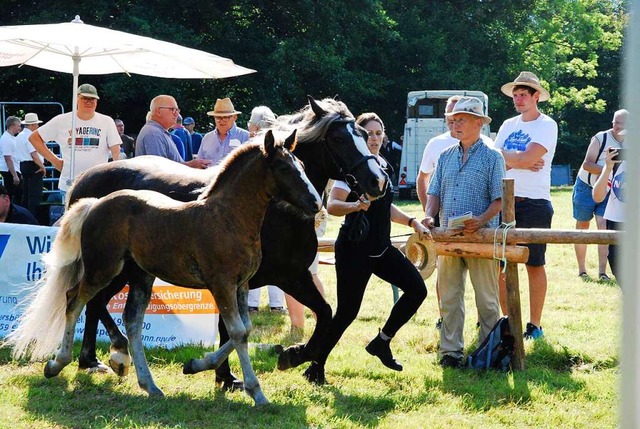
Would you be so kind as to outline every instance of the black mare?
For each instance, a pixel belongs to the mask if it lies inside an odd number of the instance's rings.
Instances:
[[[76,321],[88,300],[105,287],[127,266],[130,274],[136,275],[129,292],[123,318],[125,322],[139,385],[150,395],[163,396],[162,390],[155,384],[142,347],[142,328],[145,311],[150,301],[155,277],[190,288],[209,290],[218,304],[221,315],[232,339],[216,351],[205,356],[207,364],[217,367],[235,348],[241,362],[245,390],[257,405],[267,404],[249,357],[247,339],[252,327],[248,313],[246,284],[257,270],[261,260],[261,228],[268,204],[276,196],[296,208],[300,215],[312,218],[321,207],[321,199],[306,176],[301,163],[290,153],[295,145],[295,131],[281,143],[269,130],[264,137],[264,143],[248,143],[234,151],[223,162],[219,173],[196,201],[180,202],[157,192],[148,190],[120,190],[100,199],[88,198],[78,201],[63,216],[59,232],[45,260],[46,269],[42,284],[34,294],[9,339],[15,358],[28,355],[35,360],[49,355],[61,340],[57,353],[45,366],[44,375],[48,378],[58,375],[71,361]]]
[[[386,188],[388,178],[372,156],[366,146],[366,132],[355,124],[353,116],[344,103],[329,99],[317,101],[309,96],[309,104],[296,114],[280,117],[276,127],[284,129],[296,128],[298,142],[294,153],[305,165],[305,172],[320,195],[329,179],[346,180],[373,197],[381,196]],[[284,204],[273,202],[268,207],[261,232],[262,244],[262,263],[248,285],[251,289],[270,284],[277,285],[315,313],[317,318],[316,329],[306,344],[289,347],[280,355],[278,367],[284,369],[296,366],[322,355],[319,342],[331,322],[332,309],[316,288],[308,270],[317,252],[317,240],[312,219],[301,218]],[[120,189],[151,189],[182,201],[195,200],[216,173],[215,169],[196,170],[162,158],[147,156],[97,166],[79,177],[69,194],[69,205],[84,197],[100,197]],[[102,365],[96,357],[95,346],[98,318],[102,321],[111,338],[113,352],[127,353],[127,342],[106,309],[106,304],[131,278],[125,269],[111,284],[87,304],[84,338],[79,364],[81,368],[96,368]],[[233,387],[236,380],[226,361],[216,369],[216,381],[223,382],[225,388]],[[228,340],[227,328],[220,322],[219,329],[221,346]],[[120,376],[126,372],[126,368],[117,365],[114,369]],[[189,362],[185,367],[185,373],[195,372]]]

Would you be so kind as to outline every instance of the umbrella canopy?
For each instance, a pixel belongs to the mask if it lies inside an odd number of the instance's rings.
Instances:
[[[245,75],[256,71],[233,64],[232,60],[205,52],[142,36],[85,24],[77,17],[69,23],[11,26],[0,27],[0,66],[28,65],[45,69],[73,74],[72,122],[72,147],[75,141],[78,75],[96,75],[116,73],[136,74],[168,78],[193,78],[197,79],[222,78]],[[74,148],[71,150],[71,178],[74,178]]]
[[[70,23],[11,26],[0,27],[0,66],[28,65],[49,70],[76,74],[74,67],[77,62],[79,67],[78,74],[87,75],[97,75],[115,73],[136,74],[168,78],[224,78],[248,74],[256,71],[233,64],[232,60],[209,53],[154,39],[123,32],[85,24],[77,17]]]

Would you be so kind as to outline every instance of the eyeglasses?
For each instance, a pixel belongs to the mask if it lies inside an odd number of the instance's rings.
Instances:
[[[97,99],[92,97],[90,97],[80,96],[79,98],[84,102],[92,102],[97,101]]]
[[[230,116],[214,116],[215,120],[230,120],[232,117],[232,115],[228,115]]]
[[[172,110],[170,111],[174,114],[178,114],[180,113],[180,109],[175,107],[161,107],[163,106],[157,108],[162,109]]]

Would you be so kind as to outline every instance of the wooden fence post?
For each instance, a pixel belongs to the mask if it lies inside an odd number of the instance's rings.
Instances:
[[[518,271],[518,263],[508,262],[506,265],[506,271],[505,275],[507,295],[507,308],[510,332],[514,337],[514,353],[512,361],[512,367],[514,371],[521,371],[525,369],[524,356],[524,349],[522,325]],[[515,221],[514,179],[503,179],[502,188],[502,222],[509,223]]]

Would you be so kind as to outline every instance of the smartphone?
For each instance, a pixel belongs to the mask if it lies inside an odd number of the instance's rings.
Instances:
[[[626,151],[622,148],[618,148],[620,149],[617,149],[617,154],[611,159],[616,160],[624,160],[626,155]],[[615,150],[615,148],[611,147],[608,149],[610,153],[611,152]]]

